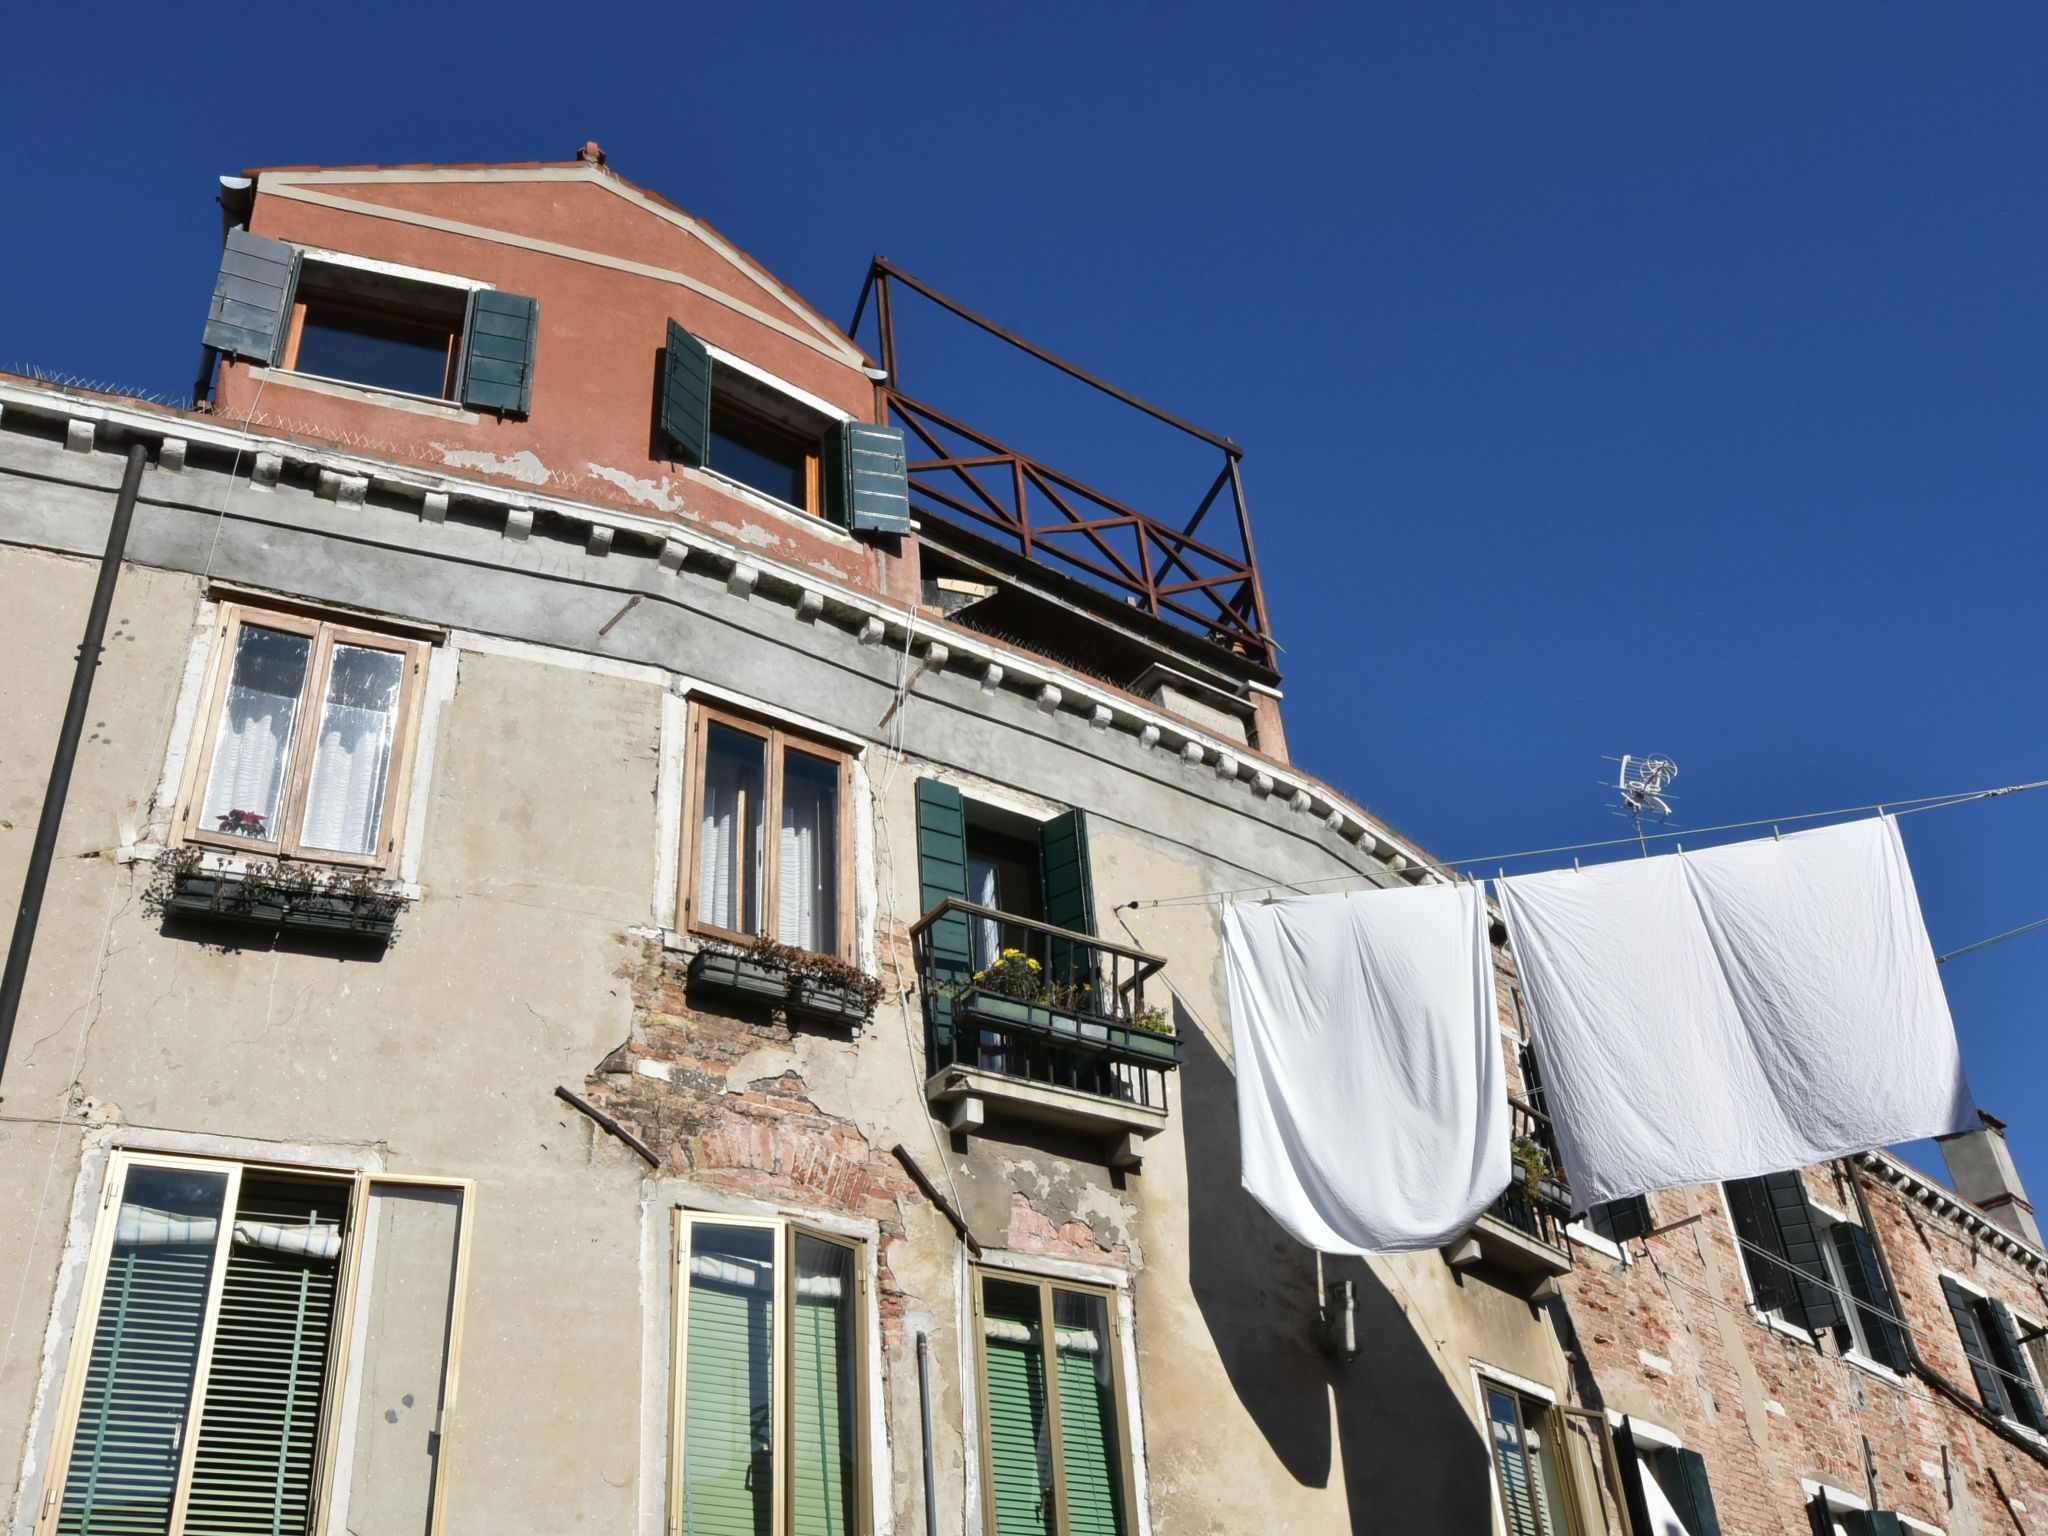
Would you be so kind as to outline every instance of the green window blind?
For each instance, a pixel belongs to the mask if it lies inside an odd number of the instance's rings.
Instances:
[[[1113,1390],[1105,1374],[1109,1366],[1106,1337],[1096,1329],[1058,1329],[1057,1380],[1069,1536],[1121,1536],[1124,1530]]]
[[[1993,1363],[1992,1353],[1978,1314],[1975,1297],[1944,1275],[1941,1283],[1967,1359],[1985,1407],[2001,1414],[2009,1412],[2004,1383]]]
[[[922,779],[917,782],[918,843],[921,910],[927,912],[949,898],[966,899],[968,886],[964,800],[957,788],[938,780]],[[934,987],[965,983],[972,969],[972,945],[968,919],[955,911],[932,928],[930,942],[935,976],[922,978],[935,1045],[942,1053],[952,1045],[952,998],[936,995]]]
[[[1053,1536],[1057,1529],[1049,1458],[1047,1392],[1038,1288],[1004,1282],[985,1282],[984,1374],[986,1383],[990,1466],[997,1536]]]
[[[826,437],[824,460],[826,515],[833,521],[855,530],[901,534],[910,531],[906,444],[903,432],[899,427],[850,420],[839,423]]]
[[[226,1186],[224,1175],[136,1166],[128,1171],[94,1330],[57,1524],[59,1536],[160,1536],[169,1526],[186,1418],[189,1410]]]
[[[698,1224],[691,1229],[691,1250],[684,1269],[688,1290],[685,1342],[683,1525],[684,1536],[769,1536],[773,1511],[773,1399],[771,1387],[774,1269],[772,1230]]]
[[[472,294],[464,343],[460,396],[462,405],[506,415],[526,415],[530,413],[538,328],[538,300],[487,288]]]
[[[208,1375],[185,1526],[188,1536],[293,1536],[308,1529],[322,1404],[336,1300],[337,1255],[347,1187],[330,1183],[245,1175],[236,1207],[237,1235],[229,1248],[215,1342]],[[242,1239],[256,1225],[309,1239],[304,1252],[270,1247]]]
[[[797,1285],[792,1316],[792,1355],[791,1528],[796,1536],[846,1536],[855,1529],[858,1428],[854,1346],[856,1336],[854,1251],[800,1233],[795,1240]]]

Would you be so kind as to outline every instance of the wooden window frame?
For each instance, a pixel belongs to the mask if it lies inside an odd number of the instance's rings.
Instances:
[[[373,874],[395,873],[402,851],[430,642],[413,636],[358,627],[355,623],[230,601],[221,606],[203,698],[206,705],[197,718],[172,833],[174,844],[356,869]],[[336,645],[350,645],[399,654],[402,658],[399,696],[380,823],[381,849],[363,855],[308,846],[302,840],[305,803],[314,753],[308,747],[318,729]],[[240,634],[245,625],[302,635],[312,641],[272,836],[253,839],[198,825],[218,747],[221,717],[230,690]]]
[[[998,1530],[988,1383],[985,1289],[990,1280],[1038,1290],[1040,1336],[1048,1353],[1043,1363],[1050,1465],[1054,1491],[1055,1536],[1067,1536],[1069,1513],[1063,1450],[1064,1443],[1057,1374],[1057,1337],[1053,1298],[1055,1290],[1101,1298],[1110,1334],[1104,1345],[1110,1351],[1114,1422],[1117,1437],[1118,1485],[1123,1501],[1124,1527],[1128,1533],[1139,1529],[1131,1408],[1125,1371],[1126,1359],[1121,1303],[1124,1296],[1117,1289],[993,1265],[974,1265],[972,1272],[972,1327],[983,1530]]]
[[[1563,1436],[1565,1416],[1575,1414],[1591,1419],[1595,1415],[1531,1393],[1528,1389],[1488,1370],[1474,1370],[1478,1382],[1482,1429],[1486,1435],[1493,1504],[1501,1533],[1509,1532],[1506,1481],[1492,1427],[1489,1393],[1501,1392],[1515,1403],[1518,1438],[1525,1461],[1530,1455],[1529,1438],[1532,1427],[1540,1438],[1534,1454],[1546,1458],[1549,1484],[1556,1494],[1565,1528],[1551,1536],[1581,1536],[1586,1514],[1587,1494]],[[1603,1415],[1599,1418],[1604,1444],[1611,1461],[1615,1449]],[[1620,1499],[1620,1487],[1611,1486],[1611,1492]]]
[[[166,1536],[183,1536],[222,1305],[232,1215],[237,1209],[244,1177],[253,1172],[348,1186],[349,1225],[337,1263],[336,1298],[314,1464],[309,1475],[311,1504],[307,1529],[314,1536],[331,1536],[332,1483],[342,1432],[341,1411],[350,1376],[355,1313],[358,1306],[369,1203],[377,1187],[396,1186],[455,1191],[460,1202],[439,1434],[426,1536],[439,1536],[444,1524],[448,1461],[447,1424],[456,1402],[465,1315],[476,1186],[474,1180],[135,1150],[116,1150],[109,1159],[66,1359],[56,1429],[45,1464],[45,1482],[33,1529],[35,1536],[54,1536],[59,1521],[123,1193],[129,1171],[137,1166],[219,1174],[225,1177],[221,1225],[211,1269]]]
[[[854,910],[852,824],[852,751],[811,734],[783,727],[767,719],[693,700],[688,735],[688,769],[684,796],[679,900],[684,930],[746,947],[762,937],[774,938],[779,914],[780,861],[777,851],[782,809],[785,753],[790,750],[835,763],[838,771],[838,812],[835,831],[837,933],[835,946],[823,952],[848,962],[853,958]],[[700,848],[708,733],[714,723],[764,742],[765,775],[763,868],[757,872],[761,892],[762,934],[752,934],[712,923],[699,918]]]
[[[670,1264],[673,1326],[670,1343],[669,1468],[664,1529],[676,1536],[683,1530],[689,1286],[686,1264],[690,1232],[698,1225],[766,1230],[774,1234],[776,1273],[774,1288],[770,1375],[775,1404],[770,1458],[775,1470],[770,1533],[775,1536],[787,1530],[793,1501],[795,1381],[793,1345],[796,1240],[802,1236],[851,1251],[855,1281],[853,1353],[857,1468],[853,1536],[869,1536],[872,1530],[872,1450],[870,1430],[868,1241],[827,1230],[793,1217],[742,1215],[678,1207],[673,1213]]]
[[[806,500],[803,505],[786,502],[718,468],[710,445],[711,429],[707,414],[707,439],[706,468],[760,496],[797,511],[820,517],[824,514],[822,476],[823,438],[813,438],[738,398],[729,391],[719,389],[714,381],[709,408],[711,412],[724,411],[801,448],[805,457]]]
[[[283,371],[299,373],[298,361],[309,303],[375,319],[395,320],[440,328],[442,319],[408,310],[403,304],[379,304],[373,299],[344,294],[316,293],[310,301],[306,293],[306,265],[348,271],[345,265],[323,262],[319,255],[302,256],[292,293],[286,335],[277,366]],[[461,295],[461,312],[454,320],[447,347],[442,394],[431,397],[359,380],[320,374],[304,374],[357,388],[419,399],[436,399],[445,404],[459,403],[461,360],[473,290],[410,278],[398,279],[425,293],[453,292]]]

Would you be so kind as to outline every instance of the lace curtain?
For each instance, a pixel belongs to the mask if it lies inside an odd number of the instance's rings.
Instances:
[[[333,650],[327,695],[314,752],[301,837],[302,844],[325,850],[365,855],[376,852],[389,777],[403,662],[401,654],[339,644]]]
[[[245,624],[239,632],[228,693],[223,707],[201,817],[203,830],[235,832],[255,838],[277,838],[277,817],[312,644],[307,636]]]

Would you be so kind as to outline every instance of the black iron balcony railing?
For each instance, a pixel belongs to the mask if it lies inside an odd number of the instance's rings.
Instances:
[[[1147,1004],[1144,984],[1164,966],[1161,958],[1083,934],[950,897],[919,918],[909,931],[924,1005],[929,1067],[967,1066],[1148,1108],[1167,1109],[1166,1075],[1179,1065],[1180,1043],[1164,1007]]]
[[[1557,1163],[1548,1117],[1521,1098],[1509,1097],[1513,1151],[1510,1186],[1493,1205],[1490,1214],[1528,1236],[1569,1254],[1571,1241],[1566,1230],[1571,1212],[1571,1192]]]

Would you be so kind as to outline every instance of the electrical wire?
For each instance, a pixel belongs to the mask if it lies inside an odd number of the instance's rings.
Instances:
[[[1888,801],[1815,812],[1796,813],[1704,827],[1670,829],[1642,834],[1644,839],[1675,839],[1869,813],[1905,815],[1986,799],[1997,798],[2048,787],[2048,779],[1979,790]],[[1290,882],[1275,880],[1240,887],[1124,903],[1130,909],[1174,906],[1207,902],[1282,889],[1304,894],[1309,887],[1362,880],[1363,872],[1351,871],[1342,874]],[[1432,862],[1446,870],[1637,844],[1639,838],[1633,833],[1626,837]]]
[[[2048,926],[2048,918],[2043,918],[1937,956],[1937,963],[1941,963],[1956,957],[1972,953],[2043,928]]]

